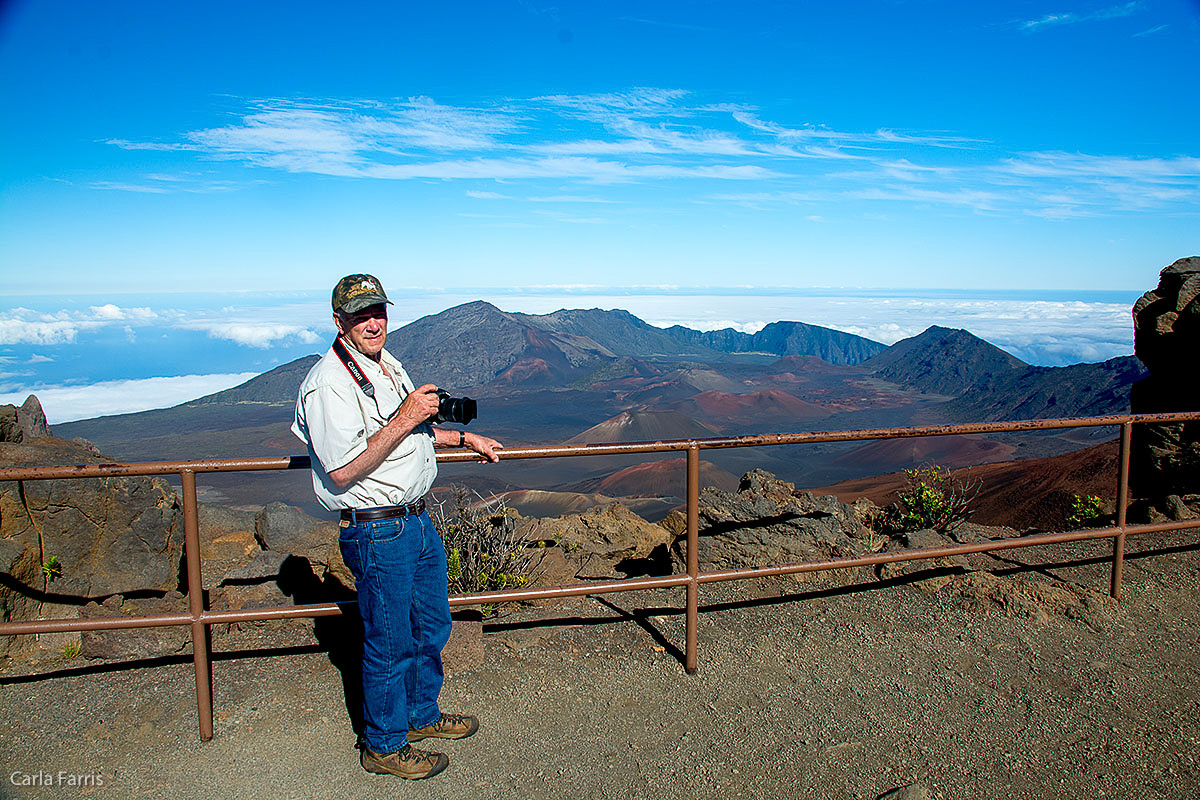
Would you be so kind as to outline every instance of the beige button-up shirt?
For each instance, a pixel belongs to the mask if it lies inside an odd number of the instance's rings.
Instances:
[[[426,494],[432,485],[437,471],[433,445],[433,431],[428,423],[421,424],[404,439],[376,470],[358,482],[341,489],[329,479],[328,473],[346,465],[367,449],[367,439],[379,431],[394,414],[414,386],[400,363],[385,350],[381,351],[381,360],[387,368],[386,372],[372,360],[359,354],[347,341],[347,348],[374,388],[374,398],[368,397],[359,387],[332,348],[311,369],[300,387],[292,431],[307,447],[311,460],[314,491],[321,505],[330,510],[357,509],[414,502]]]

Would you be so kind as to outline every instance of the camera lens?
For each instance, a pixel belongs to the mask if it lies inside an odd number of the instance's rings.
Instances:
[[[477,404],[475,400],[470,398],[453,398],[445,390],[438,390],[439,400],[439,406],[435,421],[462,424],[466,424],[477,417]]]

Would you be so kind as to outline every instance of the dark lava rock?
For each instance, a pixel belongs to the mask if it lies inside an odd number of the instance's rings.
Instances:
[[[1197,355],[1200,351],[1200,257],[1194,256],[1179,260],[1162,270],[1158,286],[1141,297],[1133,308],[1135,335],[1135,353],[1151,372],[1150,376],[1132,385],[1130,399],[1132,413],[1156,413],[1200,410],[1200,371],[1197,367]],[[1164,425],[1134,425],[1129,479],[1131,488],[1137,496],[1158,500],[1170,495],[1200,493],[1200,422]]]

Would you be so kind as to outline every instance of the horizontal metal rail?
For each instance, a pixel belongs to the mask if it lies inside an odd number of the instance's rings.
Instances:
[[[449,598],[453,607],[501,602],[539,600],[616,592],[685,587],[687,592],[685,670],[696,671],[698,594],[700,584],[950,557],[958,555],[1110,538],[1115,540],[1110,594],[1119,599],[1126,536],[1200,528],[1200,520],[1137,525],[1127,525],[1129,455],[1132,424],[1174,424],[1200,421],[1200,412],[1186,413],[1129,415],[934,426],[752,435],[622,443],[513,447],[498,452],[502,460],[516,459],[639,454],[682,451],[686,454],[687,492],[686,574],[456,595]],[[699,454],[700,450],[984,433],[1050,430],[1117,425],[1121,430],[1116,526],[833,559],[702,572],[698,568]],[[0,481],[179,475],[182,488],[189,611],[176,613],[81,619],[59,619],[1,623],[0,635],[13,635],[185,625],[191,625],[200,734],[205,741],[213,736],[208,630],[213,624],[340,615],[350,602],[233,610],[207,610],[203,603],[195,477],[197,473],[305,469],[311,465],[308,457],[284,457],[0,468]],[[463,451],[439,452],[439,462],[478,461],[476,454]]]

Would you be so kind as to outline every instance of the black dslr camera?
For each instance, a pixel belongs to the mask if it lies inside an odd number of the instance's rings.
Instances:
[[[475,400],[470,398],[454,398],[446,391],[438,389],[439,405],[434,421],[440,423],[445,422],[461,424],[467,424],[477,417],[477,404]]]

